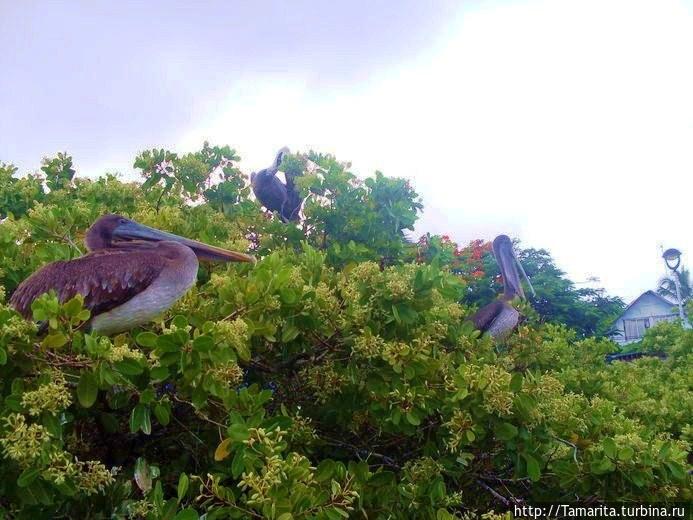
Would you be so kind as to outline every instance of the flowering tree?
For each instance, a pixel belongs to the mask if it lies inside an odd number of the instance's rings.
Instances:
[[[693,401],[690,393],[692,332],[668,323],[647,332],[648,348],[667,351],[668,358],[605,365],[603,356],[615,347],[603,339],[581,338],[567,327],[528,319],[503,345],[496,345],[465,321],[473,309],[464,302],[484,282],[492,297],[497,281],[487,244],[476,241],[461,250],[446,237],[429,237],[414,245],[405,238],[422,205],[407,182],[379,175],[361,182],[333,157],[310,154],[318,170],[307,170],[304,156],[291,157],[302,173],[305,218],[300,226],[286,225],[266,214],[251,197],[233,149],[205,145],[201,152],[181,157],[168,151],[138,157],[145,183],[125,183],[113,176],[90,180],[64,174],[71,169],[66,155],[40,176],[17,177],[13,166],[0,166],[0,302],[28,275],[46,262],[81,255],[84,232],[100,214],[117,211],[144,223],[231,249],[253,249],[261,259],[256,266],[202,266],[197,286],[154,324],[109,338],[84,331],[89,316],[80,297],[61,303],[50,293],[33,303],[34,318],[49,323],[44,335],[4,303],[0,303],[0,515],[21,517],[193,519],[206,518],[337,519],[366,514],[369,518],[465,518],[477,511],[501,511],[521,500],[691,500],[689,462]]]

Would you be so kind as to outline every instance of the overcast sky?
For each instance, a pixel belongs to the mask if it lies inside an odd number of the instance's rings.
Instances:
[[[411,179],[427,207],[416,232],[446,233],[461,243],[504,233],[520,238],[525,246],[549,248],[558,263],[577,283],[595,275],[610,293],[629,299],[654,286],[663,271],[659,246],[680,248],[690,260],[693,248],[693,1],[581,0],[446,2],[412,1],[134,2],[22,2],[0,0],[0,160],[14,162],[24,172],[38,169],[42,157],[65,149],[73,155],[79,175],[96,176],[112,170],[131,176],[134,156],[143,149],[162,146],[180,152],[197,150],[204,140],[237,148],[245,172],[266,166],[282,145],[297,151],[318,150],[352,162],[354,171],[364,177],[376,170]]]

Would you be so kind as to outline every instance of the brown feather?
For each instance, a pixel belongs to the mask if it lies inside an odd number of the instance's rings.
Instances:
[[[10,304],[27,319],[32,317],[31,303],[41,295],[53,290],[57,293],[59,301],[64,303],[79,293],[84,297],[84,306],[92,312],[92,316],[108,311],[126,302],[145,289],[157,278],[165,266],[166,259],[152,250],[143,249],[141,244],[136,248],[122,248],[115,250],[103,250],[95,251],[74,260],[54,262],[45,266],[20,284],[10,299]]]
[[[474,324],[475,328],[483,332],[487,331],[495,318],[499,315],[506,303],[497,299],[481,308],[468,319]]]

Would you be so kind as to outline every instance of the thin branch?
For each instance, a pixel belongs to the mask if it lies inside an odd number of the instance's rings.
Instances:
[[[73,368],[87,368],[92,366],[92,360],[79,360],[57,354],[49,350],[46,350],[42,352],[46,357],[40,357],[28,352],[25,353],[26,356],[36,361],[45,362],[53,366],[63,366]]]
[[[243,313],[246,312],[247,308],[245,307],[241,307],[222,319],[221,321],[231,320],[234,319]]]
[[[519,483],[527,481],[530,481],[529,477],[524,477],[516,479],[506,479],[498,477],[487,475],[481,475],[480,478],[486,481],[499,483],[504,484],[508,483],[511,484]]]
[[[476,483],[491,494],[506,507],[510,507],[511,503],[511,500],[509,500],[500,494],[481,480],[477,478]]]
[[[385,455],[371,451],[367,449],[359,447],[349,443],[321,435],[321,439],[325,441],[326,444],[346,448],[352,451],[360,458],[364,457],[364,454],[366,454],[365,458],[371,457],[375,457],[382,460],[386,465],[399,470],[402,467],[394,459]]]
[[[573,457],[576,464],[578,463],[577,455],[578,449],[578,448],[575,444],[563,439],[559,438],[555,436],[552,436],[552,438],[568,446],[573,448]]]

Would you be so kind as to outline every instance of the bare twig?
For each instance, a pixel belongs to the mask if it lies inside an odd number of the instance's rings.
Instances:
[[[247,308],[245,307],[241,307],[222,319],[221,321],[231,320],[234,319],[247,310]]]
[[[481,480],[477,478],[476,483],[487,491],[506,507],[510,507],[511,503],[511,500],[509,500],[500,494]]]
[[[386,465],[397,469],[401,469],[401,466],[391,457],[362,448],[349,443],[321,435],[321,437],[327,444],[336,446],[346,448],[355,453],[360,458],[375,457],[382,460]]]
[[[563,439],[559,438],[555,436],[552,436],[552,438],[568,446],[573,448],[573,455],[574,461],[577,465],[578,461],[577,456],[578,448],[575,444]]]

